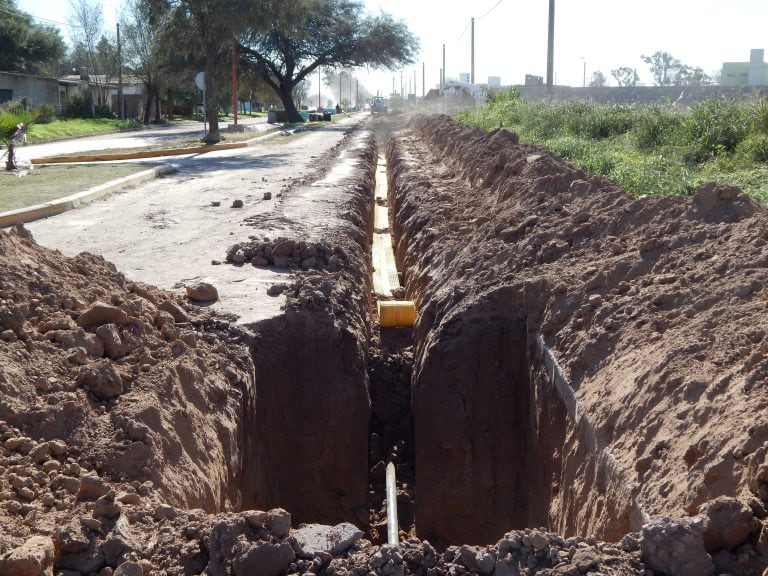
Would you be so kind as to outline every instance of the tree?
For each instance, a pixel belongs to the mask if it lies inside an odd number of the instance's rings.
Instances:
[[[19,11],[16,6],[15,0],[0,0],[0,47],[0,70],[11,71],[33,74],[54,74],[57,62],[65,55],[65,45],[58,31],[51,27],[35,24],[29,15]]]
[[[383,12],[376,16],[363,15],[364,5],[356,0],[265,0],[259,3],[259,10],[252,13],[248,27],[238,38],[242,65],[256,72],[279,96],[290,122],[301,121],[294,99],[295,87],[320,67],[345,68],[368,66],[375,68],[392,69],[412,62],[418,48],[418,41],[402,21],[397,21]]]
[[[595,71],[592,75],[588,83],[588,87],[605,87],[607,84],[607,80],[604,74],[600,71]]]
[[[634,69],[627,67],[621,67],[610,72],[616,81],[618,86],[623,87],[634,87],[639,80],[639,76]]]
[[[149,123],[152,108],[151,103],[155,99],[156,120],[159,120],[159,107],[156,102],[159,98],[159,55],[160,49],[159,28],[154,20],[155,16],[148,5],[140,0],[131,0],[125,5],[120,18],[123,31],[125,61],[128,67],[142,82],[147,99],[144,109],[143,123]]]
[[[206,115],[210,129],[204,139],[208,143],[215,143],[220,141],[216,95],[216,85],[221,76],[220,65],[227,61],[234,36],[242,29],[247,11],[245,0],[146,0],[148,8],[158,21],[163,21],[162,42],[166,51],[185,52],[189,55],[197,57],[202,61],[205,75],[205,87],[207,96]]]
[[[103,8],[100,3],[87,0],[70,0],[71,13],[70,21],[74,42],[79,45],[86,56],[86,65],[88,80],[96,85],[98,102],[103,105],[107,88],[101,65],[101,59],[97,55],[99,41],[103,35]]]
[[[641,59],[649,66],[654,80],[654,84],[658,86],[664,86],[673,85],[673,80],[677,75],[677,73],[682,65],[680,61],[667,52],[659,51],[650,56],[641,55]]]
[[[685,65],[680,71],[678,85],[685,85],[695,86],[704,85],[710,85],[715,83],[712,77],[704,72],[702,68],[698,67],[692,68]]]

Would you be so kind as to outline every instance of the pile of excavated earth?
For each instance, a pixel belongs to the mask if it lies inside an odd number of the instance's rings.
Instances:
[[[361,128],[344,142],[357,167],[340,178],[300,183],[283,191],[282,204],[290,211],[292,198],[311,197],[324,212],[323,225],[299,238],[269,236],[265,217],[246,217],[245,237],[221,249],[221,259],[235,266],[267,266],[286,271],[286,280],[269,293],[285,299],[282,315],[245,326],[186,295],[131,281],[100,256],[84,253],[72,258],[39,246],[22,225],[0,232],[0,576],[145,576],[150,574],[383,576],[524,575],[760,576],[768,573],[768,335],[768,217],[738,189],[708,184],[690,197],[636,197],[600,177],[592,176],[502,130],[488,133],[466,128],[445,116],[418,116],[391,132],[386,117],[370,121],[387,156],[391,227],[406,296],[419,310],[414,329],[379,330],[370,288],[370,249],[377,146],[373,131]],[[389,460],[398,465],[401,544],[384,545],[383,470]]]

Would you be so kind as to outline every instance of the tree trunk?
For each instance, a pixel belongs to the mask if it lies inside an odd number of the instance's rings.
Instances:
[[[161,121],[161,102],[160,89],[158,85],[154,89],[155,111],[155,123],[159,124]]]
[[[15,154],[15,143],[10,139],[7,144],[7,151],[6,170],[9,171],[16,169]]]
[[[205,58],[205,76],[206,100],[206,114],[208,122],[208,132],[204,138],[204,142],[208,144],[214,144],[220,142],[221,138],[218,123],[217,105],[215,93],[214,77],[215,73],[215,52],[207,48]]]
[[[303,122],[303,118],[300,115],[293,99],[293,86],[286,82],[282,82],[278,93],[287,115],[287,122],[292,123],[298,123]]]
[[[144,109],[143,118],[142,120],[143,124],[149,124],[150,120],[151,107],[152,97],[152,88],[148,86],[147,89],[146,103]]]
[[[174,120],[173,109],[173,95],[172,91],[169,87],[167,90],[167,117],[169,121]]]

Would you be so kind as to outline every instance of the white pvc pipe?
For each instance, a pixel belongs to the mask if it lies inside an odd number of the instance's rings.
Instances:
[[[388,544],[396,547],[399,543],[399,530],[397,510],[397,496],[395,470],[395,465],[391,462],[387,465],[386,472],[386,489],[387,511],[387,524]]]

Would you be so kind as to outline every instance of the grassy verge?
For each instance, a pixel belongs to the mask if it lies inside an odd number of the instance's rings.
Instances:
[[[610,106],[581,101],[524,101],[514,89],[506,93],[494,94],[486,107],[462,113],[459,118],[468,125],[488,130],[504,127],[518,133],[524,142],[544,145],[576,166],[608,177],[635,194],[691,194],[705,182],[713,181],[737,185],[758,202],[768,203],[768,101],[763,100],[748,104],[723,101],[709,101],[687,108],[665,105]]]
[[[135,122],[128,120],[98,119],[73,119],[69,120],[55,120],[46,124],[35,124],[29,129],[28,137],[29,143],[42,143],[67,138],[88,136],[122,131],[140,129],[141,125]]]
[[[0,171],[0,212],[22,208],[47,202],[75,194],[113,180],[152,168],[153,165],[145,163],[111,163],[102,165],[77,165],[36,167],[26,176],[20,177],[12,172]]]

